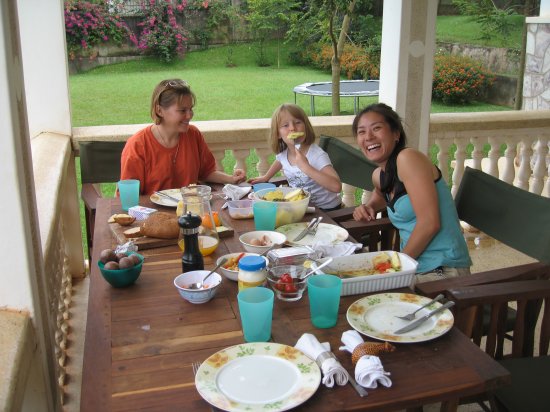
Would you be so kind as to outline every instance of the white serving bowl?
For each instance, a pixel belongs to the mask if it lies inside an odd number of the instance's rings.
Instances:
[[[238,270],[231,270],[224,268],[222,265],[218,270],[228,279],[234,281],[238,281]],[[243,252],[239,252],[237,253],[233,253],[227,254],[218,258],[216,263],[219,264],[222,259],[225,258],[229,259],[238,256],[243,253],[243,257],[246,256],[259,256],[259,254],[257,253]],[[270,262],[265,256],[264,258],[266,262],[266,268]]]
[[[213,273],[205,282],[205,286],[209,287],[196,290],[187,288],[193,283],[201,282],[210,271],[208,270],[197,270],[195,271],[191,271],[178,275],[174,280],[174,284],[182,298],[193,304],[199,304],[206,303],[214,297],[222,281],[222,276],[217,273]]]
[[[310,199],[310,194],[306,192],[307,193],[307,197],[301,200],[293,201],[269,201],[262,199],[267,193],[277,190],[281,191],[284,195],[297,189],[296,188],[290,187],[278,187],[276,188],[260,190],[252,193],[253,199],[259,202],[277,203],[276,228],[287,224],[300,222],[306,212]]]
[[[255,245],[250,243],[252,239],[260,239],[264,236],[266,236],[276,245],[275,248],[281,247],[286,241],[286,237],[284,234],[274,231],[253,231],[242,234],[239,238],[240,241],[247,252],[262,254],[272,246],[270,245],[263,246]]]

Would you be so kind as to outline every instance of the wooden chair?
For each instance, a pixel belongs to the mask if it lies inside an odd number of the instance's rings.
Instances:
[[[377,165],[367,160],[360,150],[359,150],[335,137],[320,135],[319,146],[328,154],[335,169],[339,175],[342,182],[360,188],[371,191],[375,188],[372,182],[372,174]],[[348,231],[353,238],[360,240],[371,250],[386,250],[391,249],[398,250],[399,244],[398,232],[393,227],[386,216],[374,222],[366,223],[354,221],[352,217],[354,207],[349,207],[328,213],[332,219]]]
[[[550,336],[550,282],[546,280],[522,280],[447,289],[447,297],[455,302],[455,325],[467,335],[472,337],[473,341],[484,348],[485,352],[496,359],[512,373],[512,384],[497,390],[488,396],[494,409],[512,412],[534,411],[550,411],[550,392],[548,384],[550,380],[550,359],[548,355]],[[505,351],[505,338],[507,334],[508,308],[510,303],[515,303],[517,310],[515,314],[511,346],[511,350]],[[489,306],[489,324],[487,329],[484,313]],[[540,334],[537,339],[536,326],[540,320]],[[485,333],[485,342],[482,346],[482,337]],[[538,341],[538,351],[534,350]]]
[[[80,142],[79,146],[81,177],[82,182],[81,197],[84,203],[86,226],[86,233],[90,258],[93,245],[93,234],[95,219],[95,213],[97,200],[102,196],[101,190],[99,184],[117,182],[120,177],[120,158],[125,142],[115,141],[95,141],[91,142]]]

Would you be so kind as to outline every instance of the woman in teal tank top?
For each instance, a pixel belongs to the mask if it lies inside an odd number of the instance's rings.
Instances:
[[[372,178],[375,189],[367,203],[356,208],[354,212],[354,219],[360,221],[368,221],[376,219],[376,214],[386,208],[393,225],[399,230],[401,241],[401,251],[420,262],[417,269],[417,281],[425,281],[468,274],[471,262],[466,243],[462,234],[454,202],[440,171],[426,155],[412,148],[406,148],[406,136],[399,115],[390,107],[382,103],[367,106],[355,117],[352,128],[358,144],[365,157],[380,166],[373,172]]]

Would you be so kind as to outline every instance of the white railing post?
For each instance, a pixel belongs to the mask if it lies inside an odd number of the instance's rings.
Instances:
[[[504,153],[504,158],[505,158],[503,170],[500,173],[500,179],[512,185],[516,174],[515,164],[517,153],[517,140],[515,140],[509,135],[505,137],[506,149]]]
[[[546,162],[548,150],[548,140],[541,137],[536,141],[533,156],[533,174],[531,183],[529,191],[536,194],[541,194],[544,184],[544,179],[546,172]]]
[[[520,150],[518,158],[520,163],[518,173],[514,185],[524,190],[528,190],[529,186],[529,180],[531,172],[530,165],[530,160],[532,152],[531,146],[531,142],[525,139],[520,142]]]
[[[465,167],[464,168],[464,164],[466,159],[466,149],[469,142],[464,139],[457,139],[456,136],[454,140],[457,148],[455,154],[455,166],[452,177],[452,185],[451,192],[453,197],[455,196],[463,176]]]

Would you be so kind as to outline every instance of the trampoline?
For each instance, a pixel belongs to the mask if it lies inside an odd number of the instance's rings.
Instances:
[[[340,97],[354,97],[354,112],[357,114],[359,103],[359,98],[363,96],[379,96],[379,80],[370,80],[366,81],[362,80],[342,80],[340,83]],[[310,103],[311,115],[315,116],[315,96],[332,96],[332,82],[317,82],[315,83],[304,83],[293,88],[295,104],[296,102],[296,94],[310,95]]]

